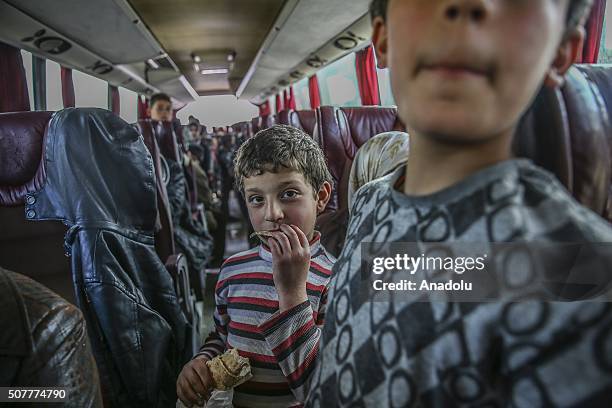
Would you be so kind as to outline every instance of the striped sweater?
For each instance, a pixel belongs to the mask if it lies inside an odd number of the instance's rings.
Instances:
[[[237,407],[279,407],[300,406],[307,393],[307,380],[315,364],[321,329],[324,321],[328,287],[331,275],[331,268],[335,259],[320,245],[320,236],[316,236],[311,243],[311,261],[307,284],[308,301],[282,313],[278,309],[278,296],[273,282],[272,253],[262,245],[231,257],[222,265],[215,291],[216,305],[214,315],[215,329],[207,338],[198,355],[205,355],[209,358],[219,355],[229,348],[236,348],[241,356],[249,357],[254,378],[234,390],[233,404]]]

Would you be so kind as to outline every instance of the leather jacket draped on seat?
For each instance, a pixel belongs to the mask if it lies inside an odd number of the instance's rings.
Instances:
[[[50,219],[60,220],[69,226],[65,241],[65,249],[70,256],[78,306],[84,314],[99,370],[105,406],[168,406],[176,401],[175,382],[182,365],[190,356],[191,328],[179,306],[172,278],[155,252],[153,235],[157,213],[154,169],[152,159],[139,133],[116,115],[101,109],[65,109],[54,114],[49,123],[44,148],[45,184],[40,190],[26,197],[26,217],[36,220]]]

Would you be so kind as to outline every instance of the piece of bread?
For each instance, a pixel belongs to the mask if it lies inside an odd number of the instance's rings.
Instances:
[[[260,238],[258,239],[265,244],[267,244],[267,238],[269,238],[273,236],[271,232],[272,231],[261,230],[263,231],[256,231],[252,233],[249,237],[249,239],[250,239],[254,237]]]
[[[213,379],[215,389],[224,390],[229,390],[247,381],[252,377],[250,365],[248,358],[240,356],[235,348],[227,351],[223,354],[211,360],[206,362]]]

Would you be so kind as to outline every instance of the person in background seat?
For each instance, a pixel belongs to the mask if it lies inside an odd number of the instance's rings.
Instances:
[[[0,321],[0,387],[19,387],[38,388],[57,387],[65,389],[67,400],[62,406],[78,408],[87,407],[95,408],[102,407],[102,401],[97,368],[91,350],[84,319],[79,309],[44,286],[23,275],[0,268],[0,310],[2,314]],[[18,406],[34,406],[34,404],[22,403]]]
[[[348,189],[348,211],[350,211],[355,193],[363,186],[369,182],[385,176],[391,173],[406,162],[408,154],[409,144],[409,138],[406,132],[392,131],[379,134],[373,137],[360,147],[355,156],[350,170]]]
[[[203,156],[204,152],[203,148],[198,144],[193,143],[189,145],[186,157],[186,164],[191,162],[194,168],[196,180],[198,197],[198,201],[204,205],[207,224],[209,232],[213,235],[218,227],[218,223],[217,219],[220,215],[219,209],[215,207],[211,190],[208,181],[208,176],[201,166],[200,158]]]
[[[158,121],[169,122],[173,120],[172,103],[171,98],[167,94],[163,93],[158,93],[153,95],[150,99],[149,106],[149,115],[151,120]]]

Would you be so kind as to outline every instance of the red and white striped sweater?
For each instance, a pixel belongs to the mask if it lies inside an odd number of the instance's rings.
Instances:
[[[311,263],[307,283],[307,292],[309,300],[281,314],[278,310],[278,296],[273,282],[272,265],[272,254],[263,245],[230,257],[222,266],[215,292],[216,309],[214,313],[215,329],[208,337],[198,354],[213,358],[229,348],[236,348],[240,355],[250,358],[253,376],[251,380],[235,389],[233,403],[237,407],[283,407],[300,406],[308,390],[308,381],[315,364],[321,330],[324,321],[328,290],[334,258],[322,247],[318,234],[311,243]]]

